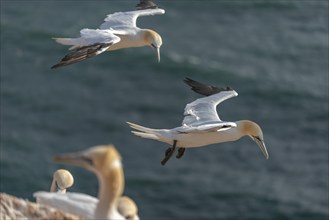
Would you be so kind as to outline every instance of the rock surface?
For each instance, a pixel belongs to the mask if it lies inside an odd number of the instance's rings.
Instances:
[[[5,193],[0,193],[0,220],[6,220],[21,219],[19,220],[27,219],[50,220],[79,220],[82,218],[69,214],[65,213],[57,209],[42,205],[35,203],[9,195]]]

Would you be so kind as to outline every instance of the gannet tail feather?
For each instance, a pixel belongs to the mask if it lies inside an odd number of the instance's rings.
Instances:
[[[131,128],[132,128],[138,131],[132,131],[132,133],[139,137],[151,139],[155,140],[159,140],[161,139],[160,130],[158,129],[153,129],[145,127],[129,122],[127,122]]]
[[[134,135],[144,138],[156,140],[159,140],[159,137],[157,135],[148,133],[141,132],[135,131],[131,131]]]
[[[76,38],[53,38],[56,42],[64,45],[77,45],[78,43]]]
[[[168,130],[166,129],[153,129],[145,127],[129,122],[127,122],[131,128],[135,129],[137,131],[133,131],[131,132],[137,136],[144,138],[151,139],[163,142],[170,144],[172,143],[172,139],[169,134],[169,137],[168,134]]]
[[[130,122],[127,122],[131,128],[132,128],[139,131],[147,133],[154,134],[158,133],[158,130],[157,129],[153,129],[141,126],[142,125],[138,125]]]

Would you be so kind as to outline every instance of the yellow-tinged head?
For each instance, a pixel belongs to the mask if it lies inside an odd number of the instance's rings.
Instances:
[[[121,157],[120,155],[113,145],[102,145],[93,147],[81,152],[64,154],[54,157],[55,162],[60,162],[78,166],[85,168],[91,171],[101,175],[106,176],[109,174],[111,170],[118,170],[116,169],[122,170]]]
[[[158,62],[160,62],[160,48],[162,44],[162,39],[160,35],[156,32],[148,29],[144,31],[144,41],[146,45],[149,45],[155,49],[156,49],[157,53]]]
[[[66,189],[72,186],[74,182],[74,179],[70,172],[64,169],[58,169],[60,170],[56,170],[53,175],[53,181],[50,190],[52,192],[58,191],[59,192],[66,192]]]
[[[242,120],[237,123],[240,131],[242,134],[247,135],[254,141],[255,141],[261,150],[266,159],[270,158],[269,157],[264,140],[263,133],[259,125],[254,122],[247,120]]]

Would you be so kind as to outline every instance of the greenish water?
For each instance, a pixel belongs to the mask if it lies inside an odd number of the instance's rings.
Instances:
[[[251,1],[159,1],[159,5],[166,9],[166,15],[139,18],[138,23],[139,27],[155,29],[162,36],[164,43],[161,49],[161,63],[157,63],[155,52],[149,48],[136,48],[106,53],[81,63],[54,70],[49,69],[67,52],[66,47],[55,43],[50,37],[75,37],[83,27],[97,28],[108,13],[134,9],[136,1],[1,1],[1,150],[0,191],[33,200],[32,193],[39,190],[48,190],[53,170],[63,167],[69,169],[75,177],[75,185],[71,190],[97,195],[97,181],[93,174],[79,168],[55,164],[51,158],[57,154],[82,150],[95,145],[113,143],[122,155],[126,180],[125,194],[131,196],[138,203],[141,219],[250,219],[315,220],[328,218],[328,27],[328,1]],[[220,105],[220,116],[223,120],[232,121],[247,119],[255,121],[262,127],[270,157],[268,161],[264,159],[256,144],[246,137],[236,142],[212,145],[206,148],[189,149],[181,160],[171,159],[164,168],[159,164],[168,145],[132,136],[126,120],[154,128],[172,128],[181,124],[184,106],[200,96],[190,91],[182,81],[185,77],[220,86],[230,85],[239,93],[238,97],[226,101]]]

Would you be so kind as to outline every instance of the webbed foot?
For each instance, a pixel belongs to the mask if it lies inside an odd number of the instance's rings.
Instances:
[[[176,156],[177,159],[179,159],[184,155],[186,148],[179,148],[178,150],[178,154]]]
[[[175,139],[172,147],[167,149],[165,153],[165,157],[164,158],[161,162],[162,165],[165,165],[168,160],[170,159],[174,152],[176,148],[177,141]]]

